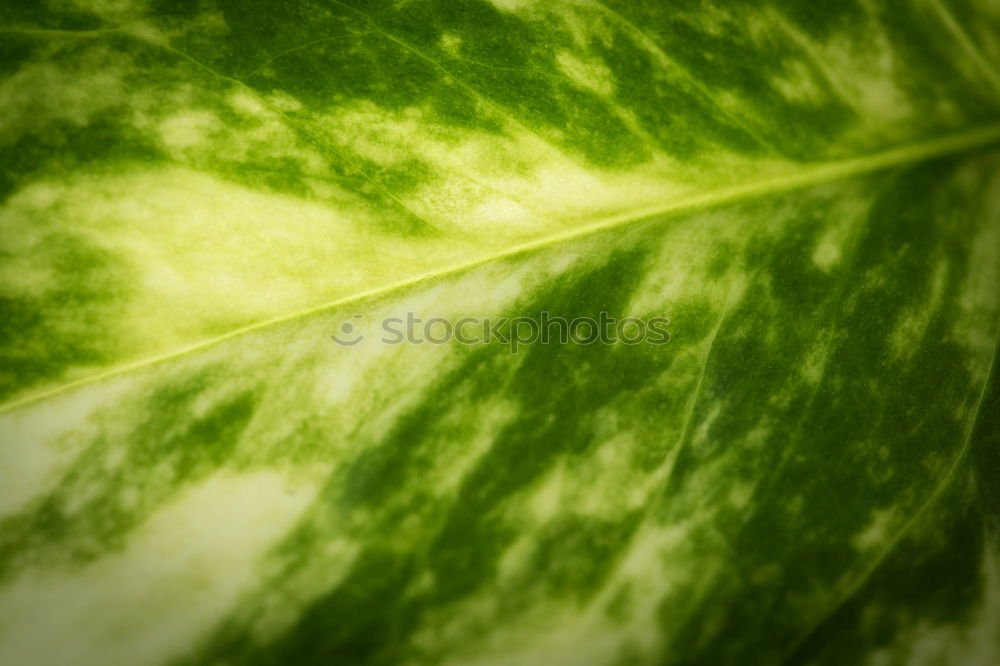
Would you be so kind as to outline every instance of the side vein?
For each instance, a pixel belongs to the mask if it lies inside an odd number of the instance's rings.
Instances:
[[[792,641],[776,664],[787,664],[800,646],[830,617],[860,591],[899,544],[916,526],[924,515],[939,501],[956,477],[963,463],[970,453],[972,439],[975,432],[984,400],[990,384],[997,355],[997,349],[1000,344],[1000,321],[998,321],[989,368],[977,399],[975,408],[967,430],[965,440],[947,472],[916,511],[904,524],[882,550],[851,584],[826,608]]]

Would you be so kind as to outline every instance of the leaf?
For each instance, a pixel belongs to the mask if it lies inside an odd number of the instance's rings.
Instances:
[[[16,1],[4,9],[5,67],[3,248],[5,395],[13,401],[184,348],[244,326],[491,258],[513,247],[573,230],[675,209],[685,201],[711,201],[721,192],[747,193],[795,184],[803,172],[821,179],[846,161],[847,172],[875,167],[864,156],[905,146],[904,161],[935,152],[939,138],[957,135],[974,144],[995,135],[1000,81],[988,64],[993,33],[968,33],[946,5],[880,6],[861,3],[823,12],[793,3],[736,5],[727,10],[643,3],[628,9],[597,3],[318,3],[289,8],[274,2],[246,7],[129,3],[46,12]]]
[[[14,2],[3,8],[2,232],[4,404],[0,421],[0,662],[45,664],[272,663],[624,664],[629,663],[991,663],[996,660],[997,552],[995,355],[1000,314],[1000,78],[994,68],[1000,19],[991,3],[675,3],[475,2],[186,4],[86,3],[49,10]],[[611,344],[381,344],[387,318],[539,318],[669,318],[668,344]],[[353,348],[329,340],[347,322],[367,337]]]

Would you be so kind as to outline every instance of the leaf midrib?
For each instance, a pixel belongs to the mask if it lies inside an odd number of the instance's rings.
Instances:
[[[346,305],[385,295],[437,279],[462,273],[484,265],[540,250],[610,230],[657,219],[663,222],[680,215],[698,212],[745,200],[802,189],[906,164],[916,164],[948,155],[971,151],[1000,141],[1000,122],[972,130],[852,158],[803,167],[792,173],[678,198],[669,202],[606,218],[591,224],[512,246],[491,255],[460,263],[258,322],[160,354],[117,366],[94,374],[15,399],[0,406],[0,415],[55,396],[79,387],[177,359],[257,331],[301,319]]]

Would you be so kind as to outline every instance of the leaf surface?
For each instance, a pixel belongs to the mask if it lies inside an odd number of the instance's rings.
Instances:
[[[810,169],[843,163],[915,145],[915,160],[945,136],[981,142],[995,134],[1000,80],[990,65],[997,38],[984,26],[1000,24],[990,6],[954,8],[937,0],[919,4],[856,2],[822,10],[796,3],[727,3],[726,8],[689,3],[511,2],[318,2],[297,4],[81,3],[62,10],[40,10],[35,2],[8,2],[0,18],[4,33],[3,220],[4,393],[10,402],[185,348],[249,325],[491,258],[521,244],[616,220],[638,218],[721,192],[773,187]]]
[[[15,2],[4,6],[0,125],[4,404],[0,419],[0,662],[46,664],[467,664],[990,663],[1000,656],[995,625],[1000,606],[995,367],[1000,301],[1000,79],[994,69],[1000,15],[992,3],[612,3],[475,2],[317,3],[82,3],[47,9]],[[670,343],[533,345],[380,344],[380,323],[389,317],[536,317],[669,317]],[[329,334],[356,320],[367,338],[355,348],[334,345]]]

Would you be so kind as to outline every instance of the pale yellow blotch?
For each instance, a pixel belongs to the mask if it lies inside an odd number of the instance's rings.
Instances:
[[[715,422],[724,412],[724,405],[720,402],[715,402],[711,407],[706,415],[702,417],[690,436],[690,444],[692,447],[707,446],[711,446],[712,442],[709,436],[712,427]]]
[[[463,599],[461,612],[440,613],[431,622],[427,622],[414,633],[410,641],[417,652],[425,653],[442,651],[442,647],[454,649],[458,645],[469,645],[470,631],[476,639],[484,634],[483,628],[487,627],[497,614],[498,598],[492,594],[481,594],[474,597]],[[431,607],[426,615],[433,615],[436,611]]]
[[[713,5],[698,4],[693,6],[692,10],[685,11],[679,8],[671,10],[676,18],[691,24],[696,30],[715,37],[723,37],[735,33],[741,33],[746,30],[745,25],[739,21],[739,16],[734,14],[729,7],[723,8]],[[759,13],[758,9],[754,7],[753,13]]]
[[[692,530],[711,519],[710,515],[690,515],[684,524],[664,525],[645,524],[637,533],[610,577],[582,610],[560,599],[547,604],[543,597],[526,612],[497,621],[496,596],[492,589],[464,602],[446,615],[427,617],[418,633],[420,646],[429,650],[445,648],[448,652],[447,664],[497,666],[508,663],[575,666],[582,663],[611,663],[626,645],[641,654],[655,654],[670,637],[664,635],[658,620],[662,608],[676,608],[681,614],[691,601],[691,591],[698,595],[712,588],[708,585],[692,589],[689,584],[694,576],[711,582],[718,571],[718,563],[693,548]],[[503,557],[499,583],[524,584],[532,552],[532,537],[526,536],[513,543]],[[625,610],[627,618],[607,614],[607,607],[625,587],[641,590]]]
[[[546,264],[547,256],[536,256],[527,262],[520,262],[515,266],[500,262],[476,271],[465,278],[460,285],[462,292],[469,296],[460,312],[468,316],[489,317],[495,318],[498,312],[504,312],[542,279],[551,274],[551,267]],[[442,294],[441,299],[446,303],[450,295]],[[455,308],[449,307],[449,312]]]
[[[296,162],[301,173],[330,179],[329,161],[321,154],[321,149],[302,141],[283,114],[300,110],[301,104],[281,91],[262,98],[241,87],[233,87],[218,101],[250,122],[238,124],[224,114],[224,109],[213,106],[211,98],[204,98],[191,84],[182,84],[154,92],[137,90],[130,98],[133,128],[160,138],[161,146],[176,160],[183,163],[195,163],[200,166],[233,164],[248,160],[267,168],[266,156],[276,159],[276,169],[286,169],[289,162]]]
[[[309,558],[304,564],[298,559],[290,576],[288,572],[288,562],[276,554],[272,554],[259,567],[260,572],[250,584],[254,589],[252,597],[265,599],[263,603],[249,606],[249,613],[240,608],[228,617],[238,618],[238,624],[247,628],[248,632],[263,644],[279,636],[301,617],[302,609],[330,590],[335,589],[348,575],[362,550],[362,545],[337,535],[328,535],[321,547],[321,557]],[[279,581],[275,586],[272,581]]]
[[[0,663],[43,666],[128,664],[134,666],[160,664],[188,648],[235,606],[241,592],[255,581],[259,557],[287,530],[314,494],[314,488],[290,487],[279,472],[269,471],[237,476],[220,474],[195,486],[151,518],[133,534],[124,550],[77,568],[58,571],[27,571],[0,593]]]
[[[818,105],[824,102],[827,97],[824,90],[817,82],[812,70],[802,61],[796,60],[785,64],[785,70],[782,76],[775,76],[771,81],[773,86],[789,101],[800,104],[808,103]]]
[[[440,40],[440,47],[448,54],[456,57],[460,55],[460,50],[462,45],[462,41],[461,37],[452,33],[444,33]]]
[[[456,427],[467,431],[461,438],[441,442],[442,450],[437,457],[434,488],[435,493],[443,495],[456,493],[468,475],[491,448],[505,425],[515,419],[520,410],[516,403],[498,398],[474,409],[466,405],[466,400],[473,405],[471,393],[475,390],[469,388],[470,394],[464,397],[460,395],[454,396],[455,409],[449,412],[443,425],[447,428],[452,421]]]
[[[518,538],[500,557],[498,568],[498,576],[501,584],[515,579],[528,570],[528,566],[532,561],[531,556],[534,550],[535,538],[534,533],[529,532]]]
[[[933,275],[929,294],[924,294],[918,305],[909,308],[902,314],[893,331],[890,340],[891,351],[895,358],[906,357],[918,350],[923,337],[942,301],[947,278],[947,261],[940,260],[932,267]]]
[[[697,298],[721,312],[727,298],[727,291],[719,286],[728,281],[742,281],[742,286],[734,289],[729,298],[730,306],[738,300],[740,291],[746,288],[747,276],[741,275],[744,269],[736,262],[723,277],[710,274],[712,253],[723,249],[740,247],[751,237],[747,230],[745,216],[725,211],[708,211],[691,217],[680,217],[672,224],[661,242],[661,249],[655,261],[650,262],[650,268],[643,278],[643,284],[634,290],[635,294],[627,309],[641,317],[646,316],[671,317],[672,313],[662,305],[680,299]],[[683,336],[677,340],[690,340],[690,331],[685,330],[686,321],[673,321],[669,328]],[[733,251],[725,250],[726,255],[737,255]],[[780,224],[781,218],[776,216],[776,223]]]
[[[601,519],[614,520],[642,506],[648,499],[649,486],[641,482],[634,460],[635,451],[640,450],[641,444],[631,432],[620,432],[595,446],[593,454],[574,464],[570,474],[579,482],[566,487],[569,494],[566,503],[575,513]]]
[[[267,96],[267,101],[276,110],[282,112],[293,112],[302,110],[303,106],[301,102],[293,97],[280,91]]]
[[[0,265],[0,289],[5,295],[16,294],[29,299],[43,299],[50,290],[59,288],[59,274],[55,267],[37,261],[37,257],[47,234],[39,227],[31,224],[30,216],[19,210],[0,209],[0,245],[10,254]],[[40,202],[48,200],[48,191],[41,197],[36,197]],[[42,203],[46,207],[52,204]]]
[[[813,264],[823,272],[830,273],[840,264],[846,247],[855,228],[856,219],[854,215],[845,212],[833,216],[830,225],[822,234],[813,250],[811,257]]]
[[[267,108],[258,97],[241,88],[237,88],[229,95],[228,100],[231,107],[239,113],[254,116],[267,114]]]
[[[870,141],[874,138],[884,141],[898,132],[904,139],[908,122],[917,110],[907,97],[899,80],[895,51],[878,19],[871,17],[867,23],[851,25],[850,30],[832,35],[822,42],[817,41],[782,14],[774,10],[759,13],[759,18],[747,17],[759,43],[773,42],[777,34],[783,33],[792,50],[808,58],[841,103],[857,111],[857,126],[847,132],[846,140]],[[789,86],[779,83],[779,89],[786,90]]]
[[[352,423],[358,413],[368,411],[367,405],[384,401],[384,395],[394,395],[395,399],[364,419],[363,427],[349,441],[353,447],[360,441],[378,441],[397,425],[400,417],[426,400],[427,380],[448,372],[467,359],[468,348],[453,340],[446,344],[390,344],[382,324],[390,317],[404,320],[408,311],[425,321],[435,315],[456,322],[463,317],[495,317],[545,275],[539,271],[549,266],[543,261],[524,260],[513,267],[500,262],[458,275],[454,281],[434,283],[407,297],[403,306],[396,300],[376,306],[370,302],[358,311],[345,308],[341,317],[320,319],[306,331],[299,332],[289,344],[315,355],[307,364],[295,356],[279,361],[290,365],[274,371],[311,375],[310,381],[301,382],[303,395],[290,394],[285,386],[260,403],[250,437],[281,442],[286,413],[304,400],[323,406],[326,417]],[[499,400],[480,403],[472,413],[466,403],[472,396],[458,390],[451,398],[453,409],[444,410],[442,426],[447,434],[435,445],[437,490],[444,495],[454,491],[468,472],[491,447],[496,435],[519,411],[517,404]],[[355,347],[340,347],[328,339],[342,321],[353,323],[365,338]],[[470,336],[482,335],[482,326],[468,326],[463,332]],[[260,355],[270,355],[274,343],[261,347]],[[513,372],[520,356],[504,368]],[[461,439],[451,437],[456,429],[464,433]],[[396,369],[386,374],[387,367]]]
[[[538,0],[490,0],[495,7],[507,12],[516,12],[533,6],[538,3]]]
[[[858,550],[867,550],[878,547],[886,543],[887,539],[893,537],[890,529],[894,522],[895,515],[893,509],[873,510],[868,526],[852,538],[851,543]]]
[[[766,418],[762,418],[744,437],[744,445],[751,450],[759,451],[770,445],[772,445],[776,431],[780,432],[784,432],[784,428],[777,428]]]
[[[869,119],[877,118],[882,125],[898,125],[910,119],[916,111],[897,82],[897,67],[894,49],[882,32],[871,33],[871,39],[866,40],[865,48],[859,50],[857,36],[844,37],[843,41],[836,41],[825,49],[826,59],[842,65],[839,69],[844,81],[850,81],[849,97],[843,101],[851,103]]]
[[[169,117],[161,122],[159,128],[159,136],[166,150],[176,158],[181,158],[188,149],[199,146],[211,140],[212,136],[223,128],[215,115],[206,111],[186,110]]]
[[[326,116],[317,119],[317,124],[361,157],[384,168],[390,168],[403,164],[412,157],[419,156],[422,152],[419,147],[434,146],[434,127],[425,125],[421,120],[422,111],[414,106],[399,112],[391,113],[382,109],[370,101],[365,100],[353,105],[343,105]],[[411,149],[415,150],[415,155],[411,155]]]
[[[831,348],[829,340],[824,340],[823,344],[817,345],[810,349],[801,365],[799,367],[800,376],[811,385],[816,385],[821,381],[825,373],[826,366]]]
[[[162,349],[204,338],[220,330],[318,304],[346,294],[353,294],[375,285],[391,283],[468,256],[448,242],[418,241],[378,232],[378,224],[364,202],[345,197],[339,209],[290,196],[260,192],[199,172],[174,168],[116,174],[86,175],[26,188],[10,200],[0,215],[18,225],[4,229],[15,239],[20,233],[43,234],[72,214],[74,235],[110,252],[132,271],[126,280],[144,296],[122,304],[117,330],[102,332],[112,338],[120,335],[138,350]],[[45,255],[27,253],[23,263],[42,276],[48,270]],[[1,275],[13,277],[26,266],[4,266]],[[5,281],[8,291],[19,282]],[[328,267],[341,266],[334,276]],[[25,284],[26,289],[37,289],[37,284]]]
[[[3,478],[0,488],[0,517],[13,514],[25,508],[33,499],[44,496],[58,486],[66,470],[82,449],[97,433],[99,426],[88,418],[100,406],[114,401],[129,389],[130,381],[96,385],[85,391],[70,392],[59,397],[56,402],[49,402],[0,415],[0,468]]]
[[[587,610],[588,621],[594,623],[606,617],[603,610],[620,589],[630,586],[643,592],[634,596],[627,625],[619,630],[645,653],[654,653],[666,638],[657,625],[657,607],[663,607],[671,592],[697,571],[702,576],[711,579],[712,564],[705,558],[692,557],[691,546],[692,531],[703,517],[692,515],[686,522],[667,525],[644,524],[633,537],[625,554]]]
[[[509,664],[544,666],[571,666],[611,663],[626,643],[656,643],[655,619],[652,614],[642,617],[632,616],[628,624],[622,625],[603,612],[604,601],[590,603],[581,616],[579,607],[557,598],[547,602],[543,595],[521,613],[503,616],[498,622],[497,593],[489,590],[462,602],[461,608],[436,618],[432,613],[417,633],[415,644],[427,650],[447,650],[447,656],[441,663],[457,666],[502,666]],[[531,553],[531,539],[523,538],[515,543],[504,555],[499,585],[510,579],[514,585],[522,585],[531,580],[527,566]]]
[[[573,82],[582,87],[593,91],[605,97],[611,97],[615,91],[614,75],[604,64],[594,61],[585,61],[566,51],[557,54],[556,59],[560,68]]]
[[[29,63],[4,78],[0,85],[0,147],[11,145],[23,135],[42,132],[52,123],[69,123],[78,127],[86,126],[99,114],[107,109],[126,104],[129,100],[124,80],[129,68],[127,57],[104,47],[94,47],[79,56],[76,69],[42,62]]]
[[[591,7],[584,2],[574,2],[561,3],[548,3],[544,6],[546,11],[546,22],[555,26],[562,22],[562,27],[570,36],[573,48],[580,51],[586,51],[590,40],[598,37],[601,32],[599,28],[601,21]]]
[[[528,510],[537,523],[545,523],[551,520],[560,510],[566,473],[564,462],[554,466],[552,470],[530,495],[527,501]]]
[[[512,199],[504,197],[492,197],[488,195],[478,202],[472,210],[470,217],[477,220],[487,220],[493,225],[504,227],[522,226],[524,220],[531,216],[531,210],[523,205]],[[452,200],[456,205],[452,208],[462,209],[468,199]]]
[[[659,158],[625,171],[602,170],[578,163],[526,127],[499,113],[496,119],[506,127],[502,134],[441,125],[432,110],[412,107],[402,111],[383,110],[369,101],[339,108],[317,121],[319,126],[360,157],[384,169],[419,169],[420,181],[393,194],[434,227],[492,244],[505,244],[601,220],[665,200],[690,188],[680,177],[680,170]]]

